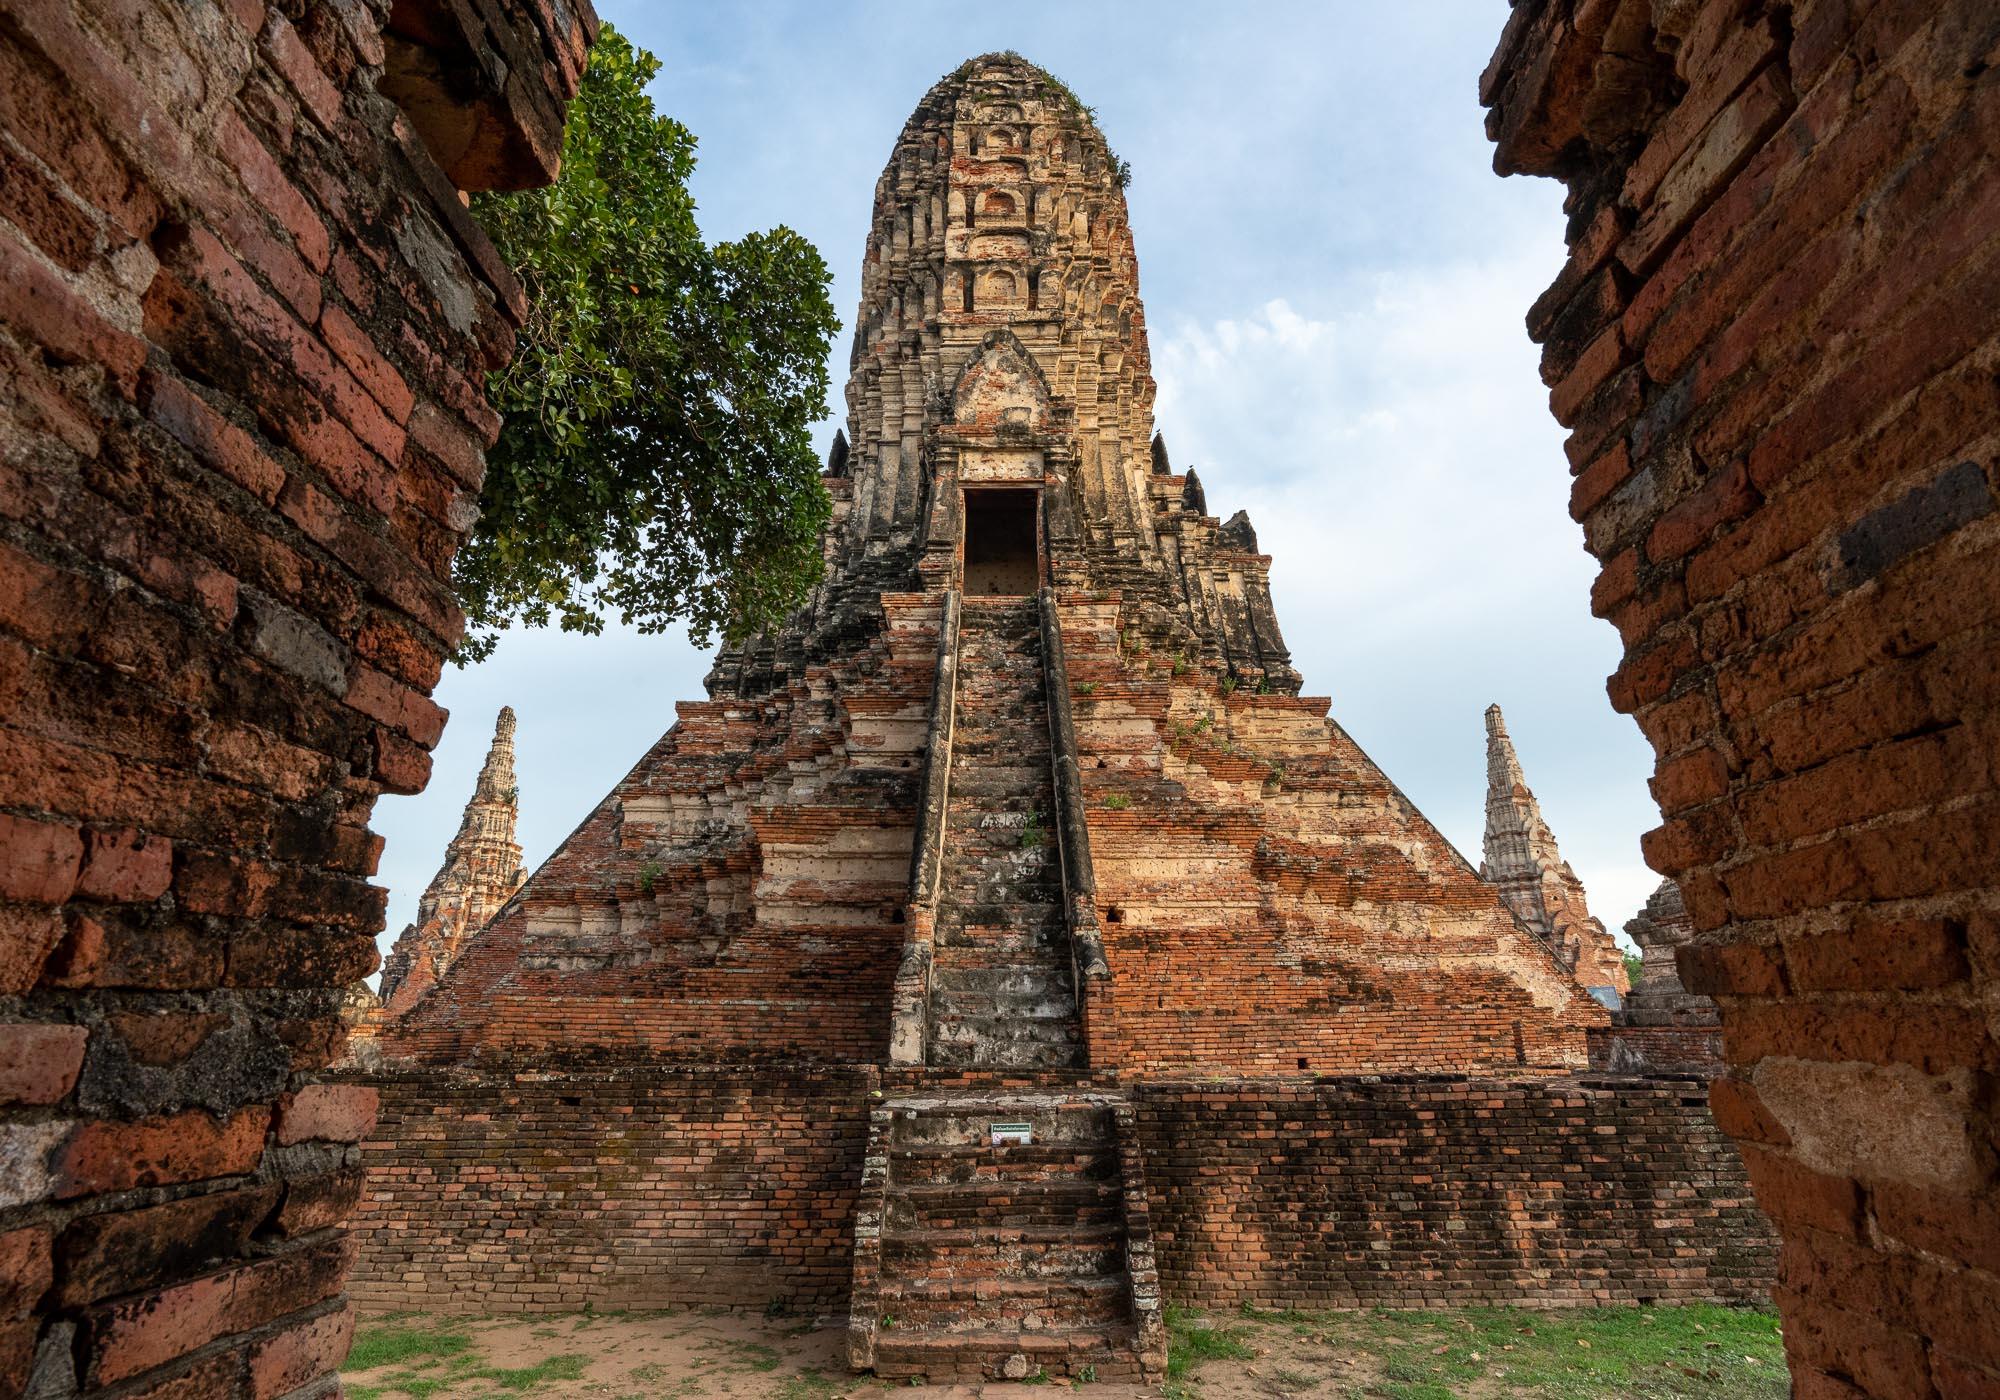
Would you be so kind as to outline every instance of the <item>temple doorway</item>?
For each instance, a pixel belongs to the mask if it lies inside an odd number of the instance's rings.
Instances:
[[[1038,490],[1015,488],[1011,489],[968,489],[965,493],[965,524],[963,549],[964,591],[967,596],[1019,596],[1035,593],[1040,585],[1037,515]]]

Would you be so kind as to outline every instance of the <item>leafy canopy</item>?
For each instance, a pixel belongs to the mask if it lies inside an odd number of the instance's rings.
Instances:
[[[547,189],[475,197],[473,208],[523,282],[530,308],[515,360],[488,385],[505,424],[489,459],[478,526],[456,562],[456,583],[471,626],[457,660],[483,659],[511,621],[596,634],[608,609],[648,633],[684,620],[698,646],[718,631],[734,639],[782,619],[821,575],[820,536],[830,511],[808,430],[826,412],[828,347],[836,329],[826,264],[811,244],[785,226],[710,247],[702,240],[687,182],[695,164],[695,138],[677,121],[658,115],[643,90],[661,64],[605,25],[570,113],[560,179]]]

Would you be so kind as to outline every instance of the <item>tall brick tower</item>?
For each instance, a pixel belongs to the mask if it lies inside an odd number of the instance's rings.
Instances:
[[[1579,1068],[1602,1009],[1313,699],[1301,698],[1249,519],[1219,522],[1155,437],[1148,347],[1120,163],[1068,89],[1016,55],[969,61],[929,91],[903,130],[877,188],[847,390],[848,421],[826,476],[835,505],[824,581],[784,628],[722,651],[696,701],[384,1038],[390,1054],[438,1063],[486,1058],[880,1065],[855,1236],[853,1357],[887,1375],[1129,1374],[1161,1362],[1158,1298],[1123,1084],[1138,1075]],[[1032,1281],[980,1275],[997,1228],[1040,1260]],[[996,1152],[998,1177],[959,1184],[973,1149]]]
[[[522,850],[515,837],[519,798],[514,772],[516,716],[511,706],[503,706],[497,716],[494,736],[455,837],[448,846],[442,864],[420,899],[416,921],[401,931],[383,965],[379,994],[385,1013],[398,1016],[422,998],[451,965],[469,936],[485,926],[523,883]]]
[[[1610,992],[1621,998],[1631,989],[1629,975],[1616,942],[1600,920],[1590,914],[1583,884],[1563,857],[1521,768],[1500,707],[1496,703],[1486,710],[1488,784],[1481,878],[1494,885],[1510,908],[1531,929],[1549,943],[1580,985],[1599,994]]]

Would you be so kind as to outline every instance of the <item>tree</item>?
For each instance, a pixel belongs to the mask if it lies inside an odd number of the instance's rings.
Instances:
[[[595,634],[607,609],[650,633],[684,620],[700,646],[718,630],[732,639],[781,620],[820,576],[820,536],[830,513],[808,430],[826,412],[828,347],[836,329],[825,262],[809,242],[785,226],[710,247],[701,239],[687,182],[695,164],[695,138],[677,121],[658,115],[643,90],[661,64],[605,25],[570,113],[559,180],[547,189],[475,197],[473,208],[522,280],[530,307],[516,357],[488,386],[505,424],[489,459],[479,521],[455,566],[456,583],[470,623],[460,662],[490,655],[500,629],[515,621]]]

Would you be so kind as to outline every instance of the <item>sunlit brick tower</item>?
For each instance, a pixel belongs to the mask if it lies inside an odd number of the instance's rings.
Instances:
[[[419,901],[416,921],[401,932],[383,966],[379,992],[385,1011],[393,1017],[416,1003],[454,962],[468,937],[486,925],[524,881],[520,848],[515,833],[519,797],[514,772],[516,716],[512,708],[503,706],[497,716],[494,736],[456,835],[447,849],[443,863]]]
[[[1144,1075],[1579,1068],[1602,1009],[1327,714],[1328,701],[1301,698],[1248,519],[1220,523],[1159,442],[1122,166],[1068,89],[1016,55],[970,61],[931,90],[904,128],[878,186],[847,388],[848,421],[827,472],[835,507],[824,581],[784,629],[722,652],[697,700],[384,1038],[390,1053],[421,1061],[835,1063],[881,1066],[854,1233],[853,1360],[886,1375],[955,1376],[1157,1372],[1164,1354],[1140,1162],[1121,1085]],[[976,1190],[954,1183],[952,1162],[997,1133],[1023,1135]],[[999,1286],[978,1260],[1027,1240],[1047,1267]]]
[[[1583,884],[1562,856],[1521,767],[1499,705],[1491,705],[1485,713],[1488,755],[1488,790],[1480,876],[1493,885],[1516,915],[1550,945],[1581,986],[1613,1005],[1631,988],[1621,950],[1600,920],[1590,914]]]

